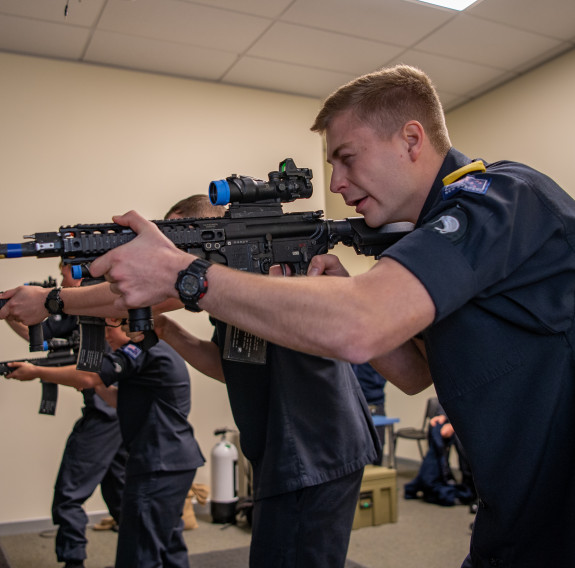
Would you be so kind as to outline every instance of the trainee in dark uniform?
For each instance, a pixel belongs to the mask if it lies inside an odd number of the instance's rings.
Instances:
[[[181,517],[185,499],[198,467],[205,462],[187,418],[191,405],[191,398],[189,374],[182,358],[164,342],[160,342],[146,352],[131,342],[105,357],[99,376],[106,385],[118,384],[117,412],[123,438],[129,453],[119,532],[116,568],[156,568],[161,567],[180,568],[188,566],[188,554],[182,535],[183,522]]]
[[[105,502],[111,515],[118,523],[120,514],[122,493],[124,485],[124,470],[127,457],[127,453],[123,445],[115,409],[106,404],[91,388],[82,391],[85,406],[82,410],[82,416],[75,424],[66,444],[54,488],[54,496],[52,506],[52,519],[58,529],[55,542],[56,554],[59,562],[65,562],[68,566],[81,565],[86,556],[87,539],[85,534],[88,518],[84,510],[83,505],[99,485]],[[45,341],[55,338],[68,338],[78,329],[77,316],[53,315],[43,322],[43,333]]]
[[[363,395],[350,365],[336,360],[312,356],[267,343],[265,365],[222,359],[223,369],[234,419],[239,430],[242,450],[253,466],[254,504],[250,566],[260,568],[326,568],[336,568],[344,566],[364,465],[374,462],[380,454],[381,448]],[[226,324],[217,321],[213,340],[224,352]]]
[[[575,337],[575,202],[549,178],[521,164],[506,162],[491,163],[485,172],[458,173],[444,186],[441,179],[471,161],[453,149],[448,154],[419,219],[416,230],[383,253],[402,263],[425,285],[436,306],[436,322],[423,332],[430,366],[438,396],[467,453],[481,501],[473,534],[470,558],[465,563],[474,567],[569,568],[575,566]]]

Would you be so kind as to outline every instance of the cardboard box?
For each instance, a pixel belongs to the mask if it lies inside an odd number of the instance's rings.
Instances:
[[[357,529],[363,527],[380,525],[386,523],[397,522],[397,474],[395,469],[370,465],[365,466],[360,493],[352,528]]]

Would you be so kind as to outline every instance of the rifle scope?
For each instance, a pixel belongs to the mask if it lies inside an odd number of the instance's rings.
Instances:
[[[297,168],[293,160],[289,158],[280,163],[278,171],[268,173],[269,178],[267,182],[253,177],[233,175],[223,180],[212,181],[209,186],[209,194],[210,202],[214,205],[225,205],[229,203],[252,203],[269,201],[280,202],[289,202],[302,198],[310,198],[313,192],[311,168]]]

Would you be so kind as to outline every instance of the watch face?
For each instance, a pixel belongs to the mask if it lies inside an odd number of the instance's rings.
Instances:
[[[183,276],[183,277],[180,283],[180,291],[184,296],[193,297],[197,294],[200,288],[200,284],[198,279],[195,275],[187,274]]]

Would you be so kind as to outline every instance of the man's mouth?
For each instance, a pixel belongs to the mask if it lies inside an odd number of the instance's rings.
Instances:
[[[355,208],[356,212],[358,212],[359,213],[362,206],[365,202],[367,198],[368,197],[363,197],[359,199],[351,200],[345,204],[349,206]]]

